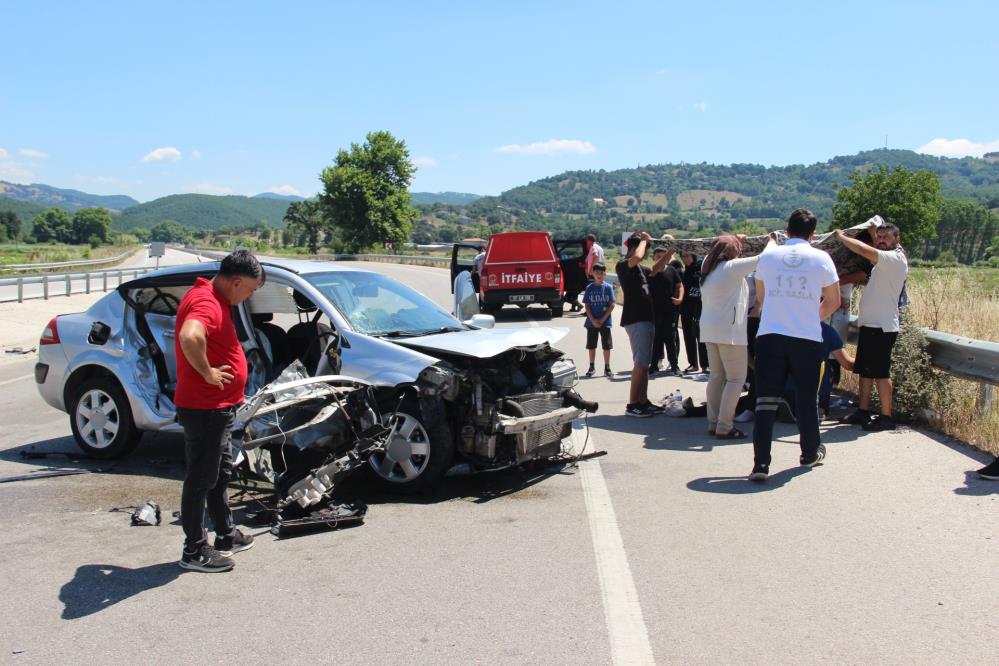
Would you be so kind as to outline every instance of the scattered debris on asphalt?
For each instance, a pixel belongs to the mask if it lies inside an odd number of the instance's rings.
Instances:
[[[101,470],[85,470],[75,469],[73,470],[57,470],[39,471],[27,474],[8,477],[0,477],[0,483],[6,483],[45,478],[74,475],[87,474]]]

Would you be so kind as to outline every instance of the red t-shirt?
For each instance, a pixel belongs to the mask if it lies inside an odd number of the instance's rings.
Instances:
[[[241,404],[244,399],[244,392],[247,375],[247,362],[232,319],[230,303],[214,289],[212,282],[203,278],[197,278],[194,285],[183,298],[178,309],[175,328],[175,345],[177,380],[174,402],[177,407],[206,410],[223,408]],[[187,319],[193,319],[202,323],[207,333],[207,358],[212,368],[229,364],[233,380],[225,385],[222,389],[205,381],[189,363],[180,346],[180,330]]]

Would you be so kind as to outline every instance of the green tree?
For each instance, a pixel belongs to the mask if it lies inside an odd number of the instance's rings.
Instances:
[[[320,207],[341,233],[341,239],[350,250],[355,251],[366,248],[374,244],[406,242],[419,212],[410,205],[409,187],[415,170],[404,142],[396,139],[387,131],[369,132],[363,145],[352,144],[350,150],[339,150],[334,166],[325,168],[320,175],[325,190],[319,195]]]
[[[288,226],[287,232],[293,238],[304,234],[307,239],[310,254],[318,254],[320,235],[328,226],[318,203],[314,199],[291,203],[288,207],[284,219]]]
[[[68,213],[60,208],[50,208],[35,216],[32,221],[32,236],[39,242],[57,242],[68,243],[73,241],[72,221]]]
[[[174,220],[164,220],[154,225],[150,230],[150,240],[160,242],[187,242],[191,235],[189,230]]]
[[[921,248],[925,240],[936,237],[936,224],[940,220],[942,202],[939,180],[935,173],[923,170],[914,173],[901,166],[890,169],[884,164],[864,172],[856,171],[850,174],[851,185],[840,189],[837,194],[838,203],[833,206],[833,228],[846,228],[863,222],[878,213],[900,228],[904,245],[911,249]]]
[[[72,232],[74,242],[80,244],[89,243],[93,245],[95,239],[98,244],[105,244],[109,242],[112,217],[106,208],[82,208],[75,213],[72,219]]]
[[[7,239],[13,240],[19,237],[21,232],[21,220],[15,211],[2,211],[0,214],[0,227],[2,227]]]

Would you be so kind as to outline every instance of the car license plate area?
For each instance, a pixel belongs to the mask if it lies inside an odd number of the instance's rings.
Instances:
[[[509,295],[509,302],[513,303],[516,302],[530,302],[534,301],[534,294],[523,294],[519,295]]]

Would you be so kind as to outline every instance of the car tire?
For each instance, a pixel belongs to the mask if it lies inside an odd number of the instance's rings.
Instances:
[[[450,469],[454,455],[454,442],[443,405],[423,404],[412,398],[405,398],[395,414],[387,410],[383,415],[384,424],[389,425],[394,417],[398,423],[397,431],[388,442],[385,451],[372,454],[369,459],[371,470],[386,489],[396,493],[413,493],[422,491],[437,483]]]
[[[134,450],[142,434],[135,425],[128,400],[118,383],[114,380],[106,377],[93,377],[82,382],[73,393],[70,415],[71,429],[78,445],[88,456],[99,459],[114,459],[122,457]]]
[[[550,313],[552,317],[559,317],[563,316],[564,310],[564,304],[562,303],[556,304],[558,305],[552,304],[550,306]]]

